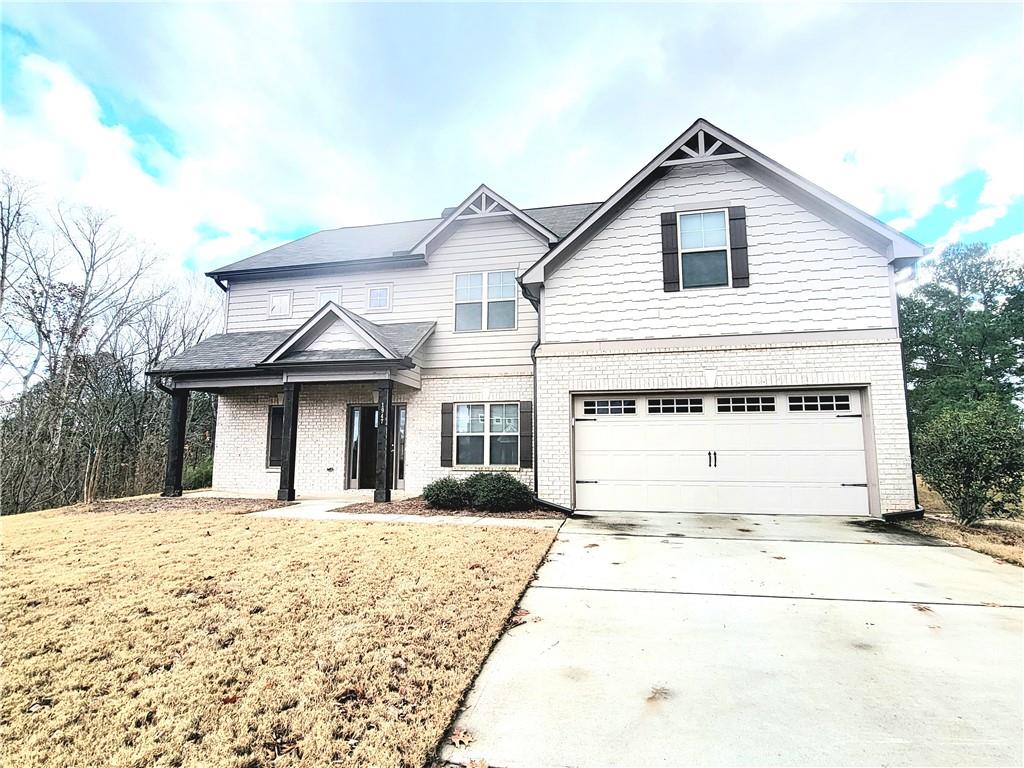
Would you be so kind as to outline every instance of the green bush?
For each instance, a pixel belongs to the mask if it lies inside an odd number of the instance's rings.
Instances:
[[[944,409],[919,430],[916,437],[917,469],[932,488],[938,492],[962,525],[971,525],[986,517],[1011,515],[1020,512],[1022,488],[1024,484],[1024,425],[1021,411],[1013,403],[997,398],[988,398],[980,401],[960,403]]]
[[[487,512],[505,512],[531,509],[534,505],[534,497],[531,489],[507,472],[496,472],[492,473],[474,473],[463,482],[470,502],[473,507]]]
[[[183,477],[182,486],[185,490],[191,490],[204,488],[208,488],[212,486],[213,462],[212,456],[203,459],[197,464],[186,467]]]
[[[470,503],[466,489],[463,483],[451,476],[441,478],[426,485],[423,490],[422,495],[429,506],[437,509],[454,510],[466,508]]]

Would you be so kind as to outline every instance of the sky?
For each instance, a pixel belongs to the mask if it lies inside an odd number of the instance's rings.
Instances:
[[[0,54],[0,166],[34,183],[43,203],[86,204],[112,212],[121,226],[158,256],[165,275],[201,273],[319,229],[436,216],[484,182],[521,207],[603,200],[697,118],[706,118],[769,156],[929,246],[960,239],[988,241],[1010,254],[1024,248],[1024,4],[519,4],[23,4],[4,2]]]

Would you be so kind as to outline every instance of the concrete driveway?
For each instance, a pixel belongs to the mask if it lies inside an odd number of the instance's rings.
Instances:
[[[1021,765],[1024,709],[1024,571],[973,552],[864,519],[810,517],[608,513],[567,520],[522,604],[527,622],[508,631],[487,661],[456,724],[474,735],[468,748],[445,747],[444,758],[461,764],[478,758],[491,767],[746,765]]]

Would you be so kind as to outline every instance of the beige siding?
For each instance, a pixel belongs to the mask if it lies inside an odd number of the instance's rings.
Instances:
[[[426,268],[350,273],[340,275],[237,282],[229,290],[228,332],[296,328],[318,309],[320,291],[340,286],[343,306],[379,324],[416,321],[437,321],[437,329],[419,356],[424,367],[448,368],[464,366],[530,364],[529,349],[537,337],[536,312],[517,290],[518,329],[454,334],[454,274],[464,272],[510,269],[520,273],[546,252],[546,246],[516,223],[505,219],[462,225],[431,257]],[[367,310],[367,286],[382,283],[393,285],[392,310],[383,312]],[[291,318],[268,318],[269,291],[281,289],[293,291]]]
[[[884,257],[752,178],[726,164],[677,167],[648,190],[564,264],[544,283],[544,342],[560,342],[877,328],[893,327],[890,270]],[[659,214],[679,207],[746,205],[749,252],[750,288],[710,288],[663,292]]]

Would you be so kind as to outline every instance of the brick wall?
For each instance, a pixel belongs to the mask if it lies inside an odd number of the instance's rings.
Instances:
[[[748,387],[786,387],[840,385],[867,385],[874,434],[881,513],[914,508],[907,423],[905,411],[900,346],[895,340],[841,344],[818,342],[738,348],[696,348],[682,351],[564,356],[542,356],[538,358],[538,401],[537,412],[540,497],[567,506],[571,504],[571,393],[610,390],[717,389]]]
[[[440,465],[440,406],[442,402],[473,401],[479,402],[532,400],[532,376],[508,377],[424,377],[420,391],[396,384],[394,402],[407,404],[406,491],[418,492],[427,483],[453,471]],[[345,488],[346,421],[349,404],[373,404],[373,387],[369,384],[306,384],[300,390],[295,484],[298,496],[318,496],[340,494]],[[268,407],[279,402],[279,390],[236,390],[219,396],[213,482],[214,489],[276,493],[280,478],[278,468],[266,468]],[[532,470],[519,470],[515,475],[532,487]]]

